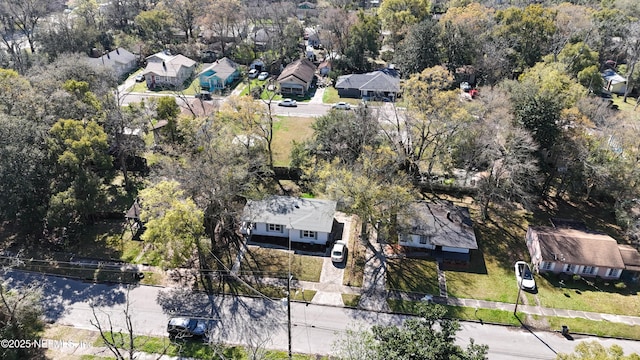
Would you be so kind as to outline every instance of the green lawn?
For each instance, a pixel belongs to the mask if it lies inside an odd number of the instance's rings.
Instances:
[[[359,303],[361,297],[360,295],[350,294],[341,294],[344,305],[348,307],[357,307]]]
[[[558,277],[552,275],[536,276],[536,283],[539,289],[538,296],[542,306],[546,307],[588,311],[605,313],[637,316],[640,312],[640,298],[637,294],[640,289],[639,285],[627,285],[627,287],[619,289],[615,287],[616,281],[609,282],[589,280],[589,284],[584,280],[579,280],[575,281],[570,278],[564,281],[564,286],[560,286]]]
[[[314,118],[293,117],[279,116],[274,124],[274,133],[273,137],[272,148],[274,155],[274,166],[289,166],[291,151],[293,145],[293,141],[301,142],[313,136],[313,130],[311,126],[315,120]]]
[[[447,310],[447,316],[454,319],[473,321],[481,321],[491,323],[520,326],[520,322],[515,317],[511,311],[507,311],[494,309],[478,309],[467,307],[445,306]],[[419,307],[424,305],[424,302],[393,299],[386,300],[392,311],[401,313],[412,314],[416,314]],[[520,319],[524,318],[524,314],[518,312]]]
[[[324,91],[322,102],[326,104],[332,104],[338,102],[346,102],[351,104],[356,105],[360,104],[361,99],[348,98],[341,98],[338,94],[337,90],[333,87],[326,87]]]
[[[404,258],[406,259],[389,259],[388,261],[386,285],[389,290],[398,290],[408,292],[413,292],[429,294],[439,294],[436,266],[435,262],[430,260]]]
[[[518,290],[513,270],[500,267],[495,259],[488,257],[485,261],[486,272],[445,271],[446,277],[448,295],[460,298],[468,298],[511,303],[515,303]],[[482,258],[480,252],[473,252],[472,257]]]
[[[176,90],[149,90],[146,85],[146,82],[135,83],[135,85],[128,91],[140,93],[151,92],[158,94],[163,94],[172,95],[178,93],[186,95],[194,95],[200,92],[201,88],[200,87],[199,78],[195,77],[190,83],[185,83],[185,89],[180,91]]]
[[[267,277],[271,277],[286,278],[288,273],[289,253],[285,251],[273,249],[253,247],[249,253],[245,254],[242,262],[241,273],[258,273],[262,276]],[[318,256],[311,256],[291,254],[291,272],[296,280],[310,281],[319,282],[321,270],[322,268],[323,258]]]

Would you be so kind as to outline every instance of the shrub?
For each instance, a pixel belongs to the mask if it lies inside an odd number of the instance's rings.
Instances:
[[[623,282],[618,282],[614,284],[615,288],[621,290],[626,289],[627,285]]]

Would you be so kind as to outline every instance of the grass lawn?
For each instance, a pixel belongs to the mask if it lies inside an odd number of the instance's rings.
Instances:
[[[313,135],[313,130],[311,126],[315,120],[314,118],[294,117],[279,116],[274,124],[274,133],[273,137],[272,148],[274,155],[274,166],[289,166],[291,150],[293,146],[293,141],[301,142],[309,138]]]
[[[348,98],[343,98],[338,95],[338,91],[333,87],[326,87],[324,91],[322,102],[326,104],[332,104],[338,102],[346,102],[351,104],[356,105],[360,104],[361,99]]]
[[[447,285],[447,289],[449,296],[461,298],[468,298],[511,303],[515,303],[518,290],[513,270],[500,267],[495,259],[491,258],[485,258],[485,267],[486,271],[445,271]],[[477,252],[472,252],[472,259],[476,258],[481,260],[481,253]]]
[[[266,248],[252,247],[249,253],[245,254],[242,262],[241,273],[258,272],[265,277],[271,277],[286,278],[288,273],[289,255],[287,251]],[[322,269],[323,258],[318,256],[312,256],[293,254],[291,257],[291,272],[294,278],[300,280],[318,282],[320,278],[321,269]]]
[[[637,316],[640,312],[640,298],[637,294],[640,289],[639,285],[627,285],[627,287],[619,289],[615,287],[616,282],[604,282],[600,280],[596,282],[591,281],[579,280],[575,281],[570,278],[564,281],[565,286],[560,286],[558,277],[546,274],[543,276],[536,276],[536,283],[539,289],[538,296],[542,306],[547,307],[589,311],[605,313]]]
[[[357,307],[359,303],[361,297],[360,295],[350,294],[341,294],[344,305],[348,307]]]
[[[357,216],[352,216],[353,221],[351,225],[351,230],[349,247],[350,251],[347,257],[346,266],[343,279],[343,284],[349,286],[362,287],[364,278],[364,269],[366,262],[366,248],[360,239],[361,227],[361,222]]]
[[[615,323],[604,321],[598,321],[576,318],[547,317],[546,319],[549,324],[549,330],[553,330],[557,331],[561,329],[563,325],[569,326],[569,332],[578,333],[591,334],[597,336],[618,337],[636,340],[640,340],[640,326],[634,326],[625,324]]]
[[[299,301],[304,302],[311,302],[317,291],[313,290],[304,290],[302,291],[296,291],[294,292],[291,300]]]
[[[515,318],[512,312],[508,311],[493,309],[478,309],[467,307],[445,306],[447,310],[447,317],[463,320],[474,321],[482,321],[492,323],[519,326],[521,325],[517,318]],[[423,302],[410,301],[394,299],[389,299],[387,301],[392,311],[401,313],[416,314],[419,307],[426,304]],[[524,314],[518,312],[520,319],[524,318]]]
[[[250,359],[250,354],[243,346],[236,346],[216,345],[216,351],[209,345],[205,343],[196,341],[172,341],[165,337],[156,337],[137,335],[133,341],[135,348],[140,351],[148,353],[163,354],[170,356],[175,356],[200,359],[212,359],[217,358],[246,360]],[[265,359],[275,360],[288,359],[287,351],[267,350],[265,355]],[[326,357],[319,358],[315,355],[299,354],[294,354],[292,358],[300,360],[323,359],[329,359]],[[102,338],[97,338],[91,345],[97,347],[105,346]],[[129,343],[128,339],[125,335],[121,342],[122,346],[126,348]],[[115,336],[116,340],[120,340],[119,334]],[[107,338],[113,335],[110,333],[106,333]]]
[[[182,90],[171,90],[167,89],[159,90],[151,90],[147,88],[146,82],[136,82],[134,86],[128,90],[131,92],[139,93],[152,92],[158,94],[163,94],[172,95],[178,93],[186,95],[194,95],[200,92],[201,88],[200,87],[199,78],[195,77],[190,83],[184,83],[185,88]]]
[[[407,292],[414,292],[428,294],[439,294],[436,266],[435,262],[430,260],[405,258],[405,259],[388,259],[387,278],[386,282],[388,290],[399,290]]]
[[[627,103],[623,102],[624,97],[623,96],[619,96],[613,95],[613,101],[614,105],[617,105],[619,110],[622,111],[627,112],[625,113],[630,114],[634,113],[634,109],[636,105],[636,99],[632,97],[627,97]]]

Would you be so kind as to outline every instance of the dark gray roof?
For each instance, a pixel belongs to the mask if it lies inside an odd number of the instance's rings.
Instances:
[[[336,82],[335,88],[366,90],[384,92],[399,92],[400,88],[400,80],[381,71],[370,72],[372,73],[360,74],[354,74],[339,76]]]
[[[245,206],[242,218],[242,221],[257,223],[279,224],[291,229],[324,232],[331,232],[336,208],[336,202],[329,200],[309,199],[281,196],[274,196],[263,200],[249,200]]]
[[[430,241],[433,245],[469,249],[478,249],[476,238],[473,227],[468,208],[457,206],[449,202],[429,202],[419,201],[408,206],[406,213],[398,215],[398,226],[401,234],[422,235],[427,235],[431,236]]]

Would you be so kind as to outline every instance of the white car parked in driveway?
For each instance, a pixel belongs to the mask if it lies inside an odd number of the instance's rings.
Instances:
[[[526,262],[522,261],[515,262],[515,274],[517,282],[522,289],[527,290],[535,290],[536,286],[535,281],[531,272],[529,266]]]
[[[331,258],[332,262],[340,263],[344,261],[345,260],[348,249],[347,248],[347,244],[343,241],[339,240],[334,243],[331,253]]]
[[[258,80],[262,81],[267,79],[269,77],[269,73],[267,72],[261,72],[258,77]]]

